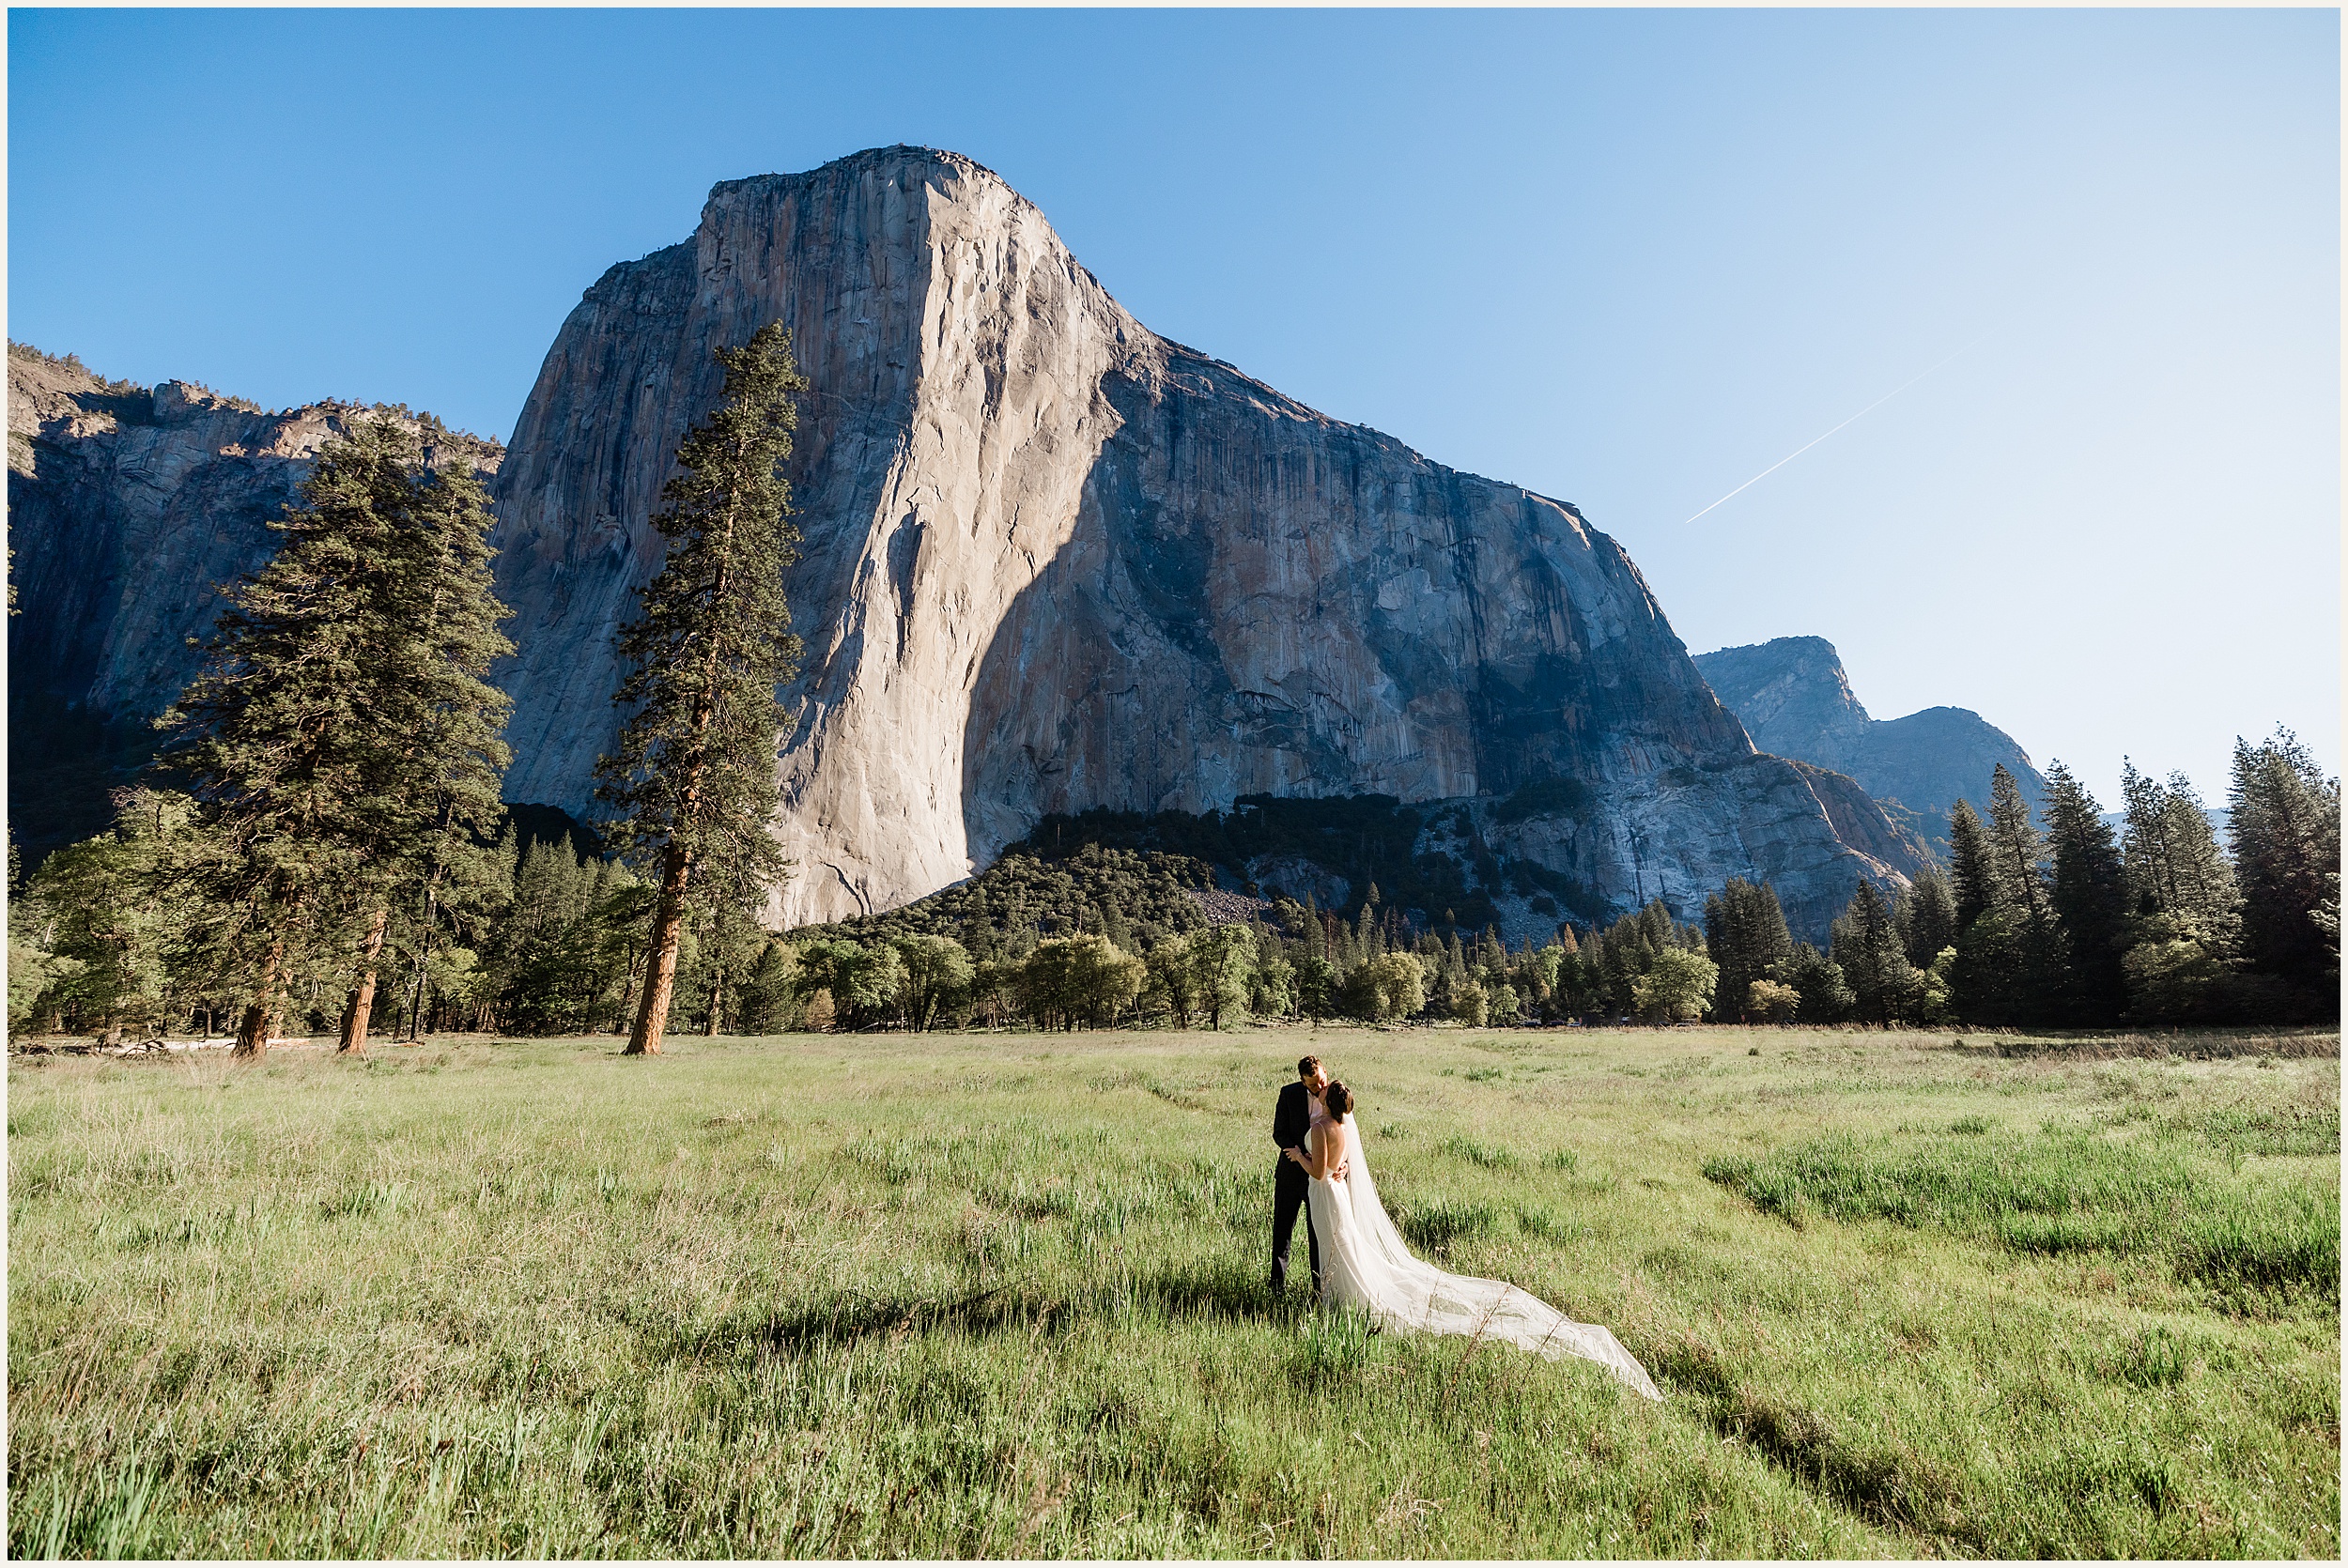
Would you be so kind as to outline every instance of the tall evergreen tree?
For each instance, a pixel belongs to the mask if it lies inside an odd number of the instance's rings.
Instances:
[[[2095,799],[2062,761],[2055,761],[2047,770],[2047,825],[2052,861],[2049,904],[2062,929],[2068,963],[2068,998],[2076,1022],[2093,1026],[2115,1022],[2127,1004],[2123,961],[2128,945],[2127,890],[2121,852]]]
[[[186,779],[206,847],[187,869],[209,917],[188,939],[211,947],[246,993],[234,1053],[250,1057],[265,1051],[290,974],[303,967],[349,915],[349,894],[376,848],[384,739],[370,702],[382,695],[377,671],[404,563],[398,536],[410,494],[400,435],[389,422],[365,423],[324,448],[284,520],[270,524],[286,537],[271,562],[233,588],[199,673],[159,724],[174,732],[164,747],[164,765]]]
[[[2177,913],[2224,945],[2239,946],[2241,933],[2242,896],[2234,869],[2219,840],[2210,814],[2186,774],[2173,770],[2168,781],[2165,799]]]
[[[1991,809],[1987,831],[1993,874],[2006,894],[2023,913],[2036,917],[2046,913],[2045,880],[2046,844],[2015,776],[2000,762],[1993,768]]]
[[[1956,904],[1950,878],[1937,866],[1928,865],[1920,869],[1894,900],[1894,915],[1907,961],[1919,970],[1928,970],[1944,949],[1954,945],[1959,931]]]
[[[1722,1016],[1744,1018],[1753,981],[1769,978],[1776,967],[1793,957],[1793,942],[1777,898],[1767,883],[1756,884],[1732,877],[1719,893],[1707,899],[1704,922],[1707,952],[1719,969],[1715,996],[1716,1011]]]
[[[12,944],[28,935],[36,950],[57,961],[47,974],[26,974],[36,1001],[77,1033],[122,1025],[153,1035],[206,1009],[201,976],[171,962],[174,934],[201,915],[185,899],[169,897],[170,869],[193,845],[188,800],[173,792],[133,788],[116,792],[114,829],[49,853],[10,909]],[[12,989],[21,983],[14,958],[9,976]]]
[[[1860,1022],[1885,1024],[1911,1020],[1922,1001],[1923,988],[1915,968],[1907,961],[1892,912],[1873,884],[1861,880],[1843,915],[1832,923],[1831,952],[1852,996],[1852,1009]]]
[[[655,527],[670,543],[663,569],[642,592],[641,617],[621,630],[616,646],[628,671],[614,700],[630,715],[613,753],[598,761],[599,796],[615,810],[614,837],[630,855],[659,869],[646,979],[627,1053],[658,1053],[674,986],[679,943],[697,867],[715,888],[734,891],[779,881],[786,869],[767,825],[779,807],[775,744],[785,718],[775,690],[795,670],[800,643],[791,632],[782,575],[796,554],[788,484],[781,472],[797,422],[796,397],[808,385],[793,362],[788,331],[776,322],[761,329],[745,347],[716,352],[726,375],[719,407],[683,439]]]
[[[2044,839],[2012,774],[2000,764],[1993,770],[1991,817],[1984,825],[1961,801],[1952,818],[1952,871],[1959,919],[1958,952],[1950,975],[1955,1009],[1968,1022],[1994,1024],[2045,1024],[2061,1016],[2066,972],[2062,932],[2047,899]]]
[[[2131,759],[2124,758],[2122,784],[2124,822],[2122,840],[2124,867],[2133,913],[2149,915],[2174,908],[2177,899],[2172,858],[2167,837],[2166,793],[2157,780],[2137,771]]]
[[[2172,773],[2165,787],[2124,761],[2123,788],[2125,817],[2123,850],[2132,914],[2169,915],[2171,929],[2221,951],[2231,952],[2239,939],[2241,899],[2232,868],[2218,843],[2206,810],[2185,773]]]
[[[1839,965],[1808,943],[1797,943],[1793,955],[1780,968],[1776,980],[1793,989],[1800,996],[1798,1018],[1802,1023],[1823,1025],[1846,1021],[1856,1000]]]
[[[1986,912],[2004,901],[1986,831],[1969,800],[1959,798],[1953,810],[1950,823],[1951,880],[1956,930],[1960,935]]]
[[[501,856],[487,847],[502,813],[501,780],[511,755],[502,734],[512,700],[487,680],[491,661],[514,651],[498,623],[512,613],[493,596],[487,535],[494,521],[484,489],[468,470],[429,471],[406,438],[393,431],[384,455],[400,469],[383,483],[401,501],[387,545],[390,554],[378,650],[368,672],[367,718],[375,741],[366,794],[354,820],[361,862],[352,891],[373,890],[341,1023],[341,1052],[364,1048],[394,896],[421,888],[428,910],[437,909],[447,874],[493,886],[507,881]]]
[[[2230,830],[2243,902],[2243,952],[2255,971],[2276,976],[2327,1011],[2337,1012],[2337,992],[2322,996],[2333,957],[2329,938],[2319,917],[2327,899],[2336,899],[2340,859],[2339,779],[2325,777],[2309,749],[2288,730],[2278,727],[2273,736],[2255,747],[2238,738],[2233,757]]]

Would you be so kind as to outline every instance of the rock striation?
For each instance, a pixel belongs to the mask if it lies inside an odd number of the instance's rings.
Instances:
[[[1630,559],[1569,504],[1437,465],[1383,434],[1333,421],[1210,357],[1150,333],[1072,256],[1039,211],[990,171],[950,152],[893,146],[810,171],[718,184],[689,240],[606,272],[562,327],[497,475],[499,591],[516,609],[510,797],[589,810],[592,764],[613,732],[611,634],[661,559],[649,523],[677,440],[718,392],[712,353],[780,318],[812,383],[793,474],[806,546],[788,587],[808,654],[778,754],[784,805],[776,830],[798,869],[770,910],[790,924],[877,912],[955,883],[1052,812],[1226,808],[1238,795],[1385,794],[1482,811],[1548,779],[1578,782],[1575,803],[1491,824],[1507,850],[1627,907],[1660,892],[1684,905],[1732,874],[1769,878],[1797,923],[1816,930],[1861,876],[1893,883],[1912,861],[1897,829],[1858,792],[1755,749],[1699,674]]]
[[[1854,694],[1833,644],[1817,637],[1793,637],[1697,655],[1694,662],[1723,703],[1739,717],[1758,749],[1846,774],[1877,801],[1892,804],[1896,814],[1912,813],[1920,829],[1934,841],[1944,840],[1949,813],[1961,797],[1987,815],[1992,770],[2001,763],[2011,770],[2034,810],[2043,806],[2045,782],[2019,744],[1970,710],[1938,706],[1891,721],[1873,719]]]
[[[369,409],[356,404],[324,403],[275,413],[179,380],[149,388],[101,379],[80,363],[11,344],[8,358],[8,531],[17,611],[8,623],[11,821],[21,847],[32,855],[100,828],[110,819],[106,792],[147,761],[155,739],[147,721],[174,701],[200,662],[198,648],[223,607],[219,589],[265,565],[279,543],[269,524],[291,501],[319,446]],[[496,469],[502,449],[399,410],[385,409],[423,436],[434,464],[462,462],[486,474]]]

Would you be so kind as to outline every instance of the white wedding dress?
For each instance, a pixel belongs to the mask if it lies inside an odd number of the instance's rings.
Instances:
[[[1382,1329],[1452,1334],[1503,1341],[1554,1360],[1574,1355],[1599,1363],[1639,1392],[1657,1401],[1662,1396],[1642,1366],[1604,1326],[1576,1323],[1536,1297],[1505,1282],[1449,1274],[1413,1256],[1382,1205],[1350,1115],[1346,1178],[1313,1180],[1308,1191],[1309,1212],[1320,1244],[1324,1303],[1363,1308]]]

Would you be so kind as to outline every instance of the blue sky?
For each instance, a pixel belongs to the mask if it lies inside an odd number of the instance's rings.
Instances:
[[[507,433],[562,318],[605,267],[686,238],[710,184],[899,141],[958,148],[1005,175],[1139,318],[1336,416],[1386,429],[1438,460],[1573,500],[1631,551],[1691,652],[1800,633],[1831,638],[1877,717],[1942,703],[1974,708],[2115,802],[2121,754],[2155,772],[2186,767],[2215,800],[2233,736],[2291,723],[2336,770],[2340,746],[2340,40],[2335,11],[851,12],[9,12],[9,333],[121,377],[196,379],[277,407],[328,395],[406,402],[485,433]],[[1692,523],[1705,505],[1953,353],[1902,393]]]

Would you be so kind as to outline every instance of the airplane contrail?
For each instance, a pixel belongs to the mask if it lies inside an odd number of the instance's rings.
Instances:
[[[1683,521],[1683,526],[1695,520],[1796,458],[1935,372],[1974,346],[1969,343],[1910,379],[1781,460],[1763,470]]]

